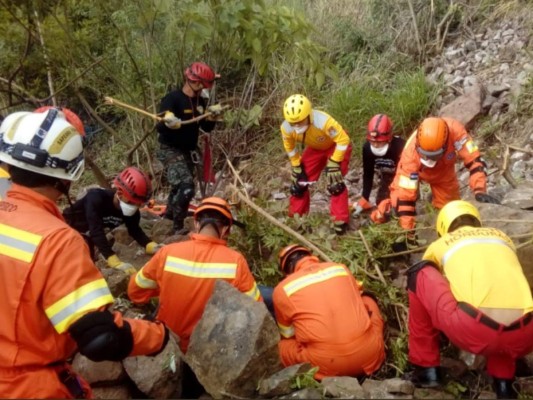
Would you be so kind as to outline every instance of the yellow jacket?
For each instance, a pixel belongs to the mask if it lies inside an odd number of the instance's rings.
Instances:
[[[466,226],[445,235],[430,245],[424,254],[423,259],[435,262],[440,268],[449,281],[452,292],[457,301],[466,302],[475,307],[521,309],[528,312],[533,310],[533,301],[529,285],[515,252],[515,247],[511,239],[503,232],[495,228],[485,227],[481,228]]]
[[[290,124],[285,120],[280,127],[284,147],[290,160],[292,166],[296,166],[300,165],[301,153],[297,147],[298,143],[303,143],[303,145],[318,150],[327,150],[336,144],[336,148],[331,158],[332,160],[340,163],[343,160],[345,152],[350,144],[350,139],[348,135],[339,123],[327,113],[313,109],[310,118],[310,125],[306,132],[302,134],[298,134]]]

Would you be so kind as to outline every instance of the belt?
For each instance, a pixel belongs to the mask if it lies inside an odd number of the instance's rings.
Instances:
[[[507,326],[499,323],[487,316],[477,309],[469,304],[464,302],[458,302],[458,307],[467,314],[481,323],[490,328],[494,330],[501,331],[510,331],[518,329],[527,325],[532,319],[532,313],[530,312],[526,314],[511,324]]]

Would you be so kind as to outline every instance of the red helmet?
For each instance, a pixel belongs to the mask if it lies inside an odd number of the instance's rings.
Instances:
[[[114,180],[114,185],[116,186],[118,193],[126,199],[130,203],[137,205],[141,205],[147,202],[150,198],[152,194],[152,186],[149,177],[141,170],[135,167],[128,167],[121,172]]]
[[[392,138],[392,123],[390,119],[387,115],[383,114],[378,114],[371,118],[368,124],[367,133],[366,139],[370,141],[376,141],[381,142],[390,141]]]
[[[67,121],[83,136],[85,136],[85,132],[83,123],[76,113],[67,108],[60,108],[60,111],[64,114]],[[33,112],[41,113],[46,111],[52,108],[58,108],[51,106],[45,106],[37,108]]]
[[[214,81],[217,77],[213,70],[206,64],[202,62],[193,62],[185,71],[185,75],[188,80],[195,82],[201,82],[204,87],[208,89],[212,87]]]

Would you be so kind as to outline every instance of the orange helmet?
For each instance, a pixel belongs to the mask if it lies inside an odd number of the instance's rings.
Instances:
[[[427,158],[435,160],[439,159],[444,153],[446,149],[448,138],[448,127],[446,123],[442,118],[432,117],[423,120],[418,128],[416,138],[416,146],[419,153]]]
[[[61,110],[65,116],[66,120],[79,132],[81,136],[85,136],[85,131],[83,123],[77,114],[67,108],[60,108],[60,112]],[[52,108],[57,108],[52,106],[45,106],[37,108],[33,112],[41,113],[46,111]]]
[[[303,252],[307,255],[311,255],[311,251],[307,248],[296,244],[292,244],[285,247],[279,252],[278,257],[278,262],[281,273],[287,274],[288,262],[292,255],[298,252]]]
[[[234,222],[232,214],[230,208],[229,204],[223,199],[218,197],[210,197],[202,200],[199,206],[195,209],[194,214],[194,219],[197,220],[200,213],[207,210],[213,210],[218,212],[228,219],[230,222],[230,226]]]

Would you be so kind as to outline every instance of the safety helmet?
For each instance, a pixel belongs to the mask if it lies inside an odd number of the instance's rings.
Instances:
[[[284,104],[283,111],[283,115],[286,121],[290,123],[297,123],[302,121],[306,118],[309,117],[312,111],[312,104],[309,99],[305,96],[300,94],[294,94],[287,98]]]
[[[437,160],[443,155],[447,147],[448,133],[448,127],[446,123],[442,118],[431,117],[423,120],[417,129],[416,142],[417,151],[422,155],[430,159]]]
[[[190,66],[186,68],[185,73],[186,78],[191,81],[196,82],[201,82],[205,88],[210,89],[213,85],[214,80],[217,77],[213,70],[206,64],[202,62],[193,62]]]
[[[85,136],[85,131],[83,123],[76,113],[65,107],[59,109],[62,111],[66,118],[69,123],[74,126],[79,133],[83,136]],[[44,106],[36,109],[33,111],[39,113],[44,112],[50,109],[56,107],[50,106]]]
[[[118,193],[126,199],[130,204],[141,205],[147,202],[150,198],[152,194],[152,187],[150,178],[142,171],[135,167],[128,167],[114,178],[114,185],[117,189]]]
[[[278,264],[281,272],[285,274],[287,273],[288,265],[288,261],[292,255],[298,252],[304,252],[308,255],[311,255],[311,251],[307,248],[303,246],[295,244],[292,244],[285,247],[279,252],[278,257]]]
[[[58,109],[52,108],[43,113],[29,112],[18,112],[10,114],[5,118],[0,127],[0,160],[7,164],[43,175],[74,181],[79,179],[84,169],[84,162],[82,138],[76,129],[68,122],[64,113]]]
[[[446,204],[440,211],[437,218],[436,227],[437,232],[439,236],[443,236],[449,231],[450,227],[455,220],[460,217],[467,215],[473,217],[478,220],[481,225],[481,217],[479,212],[477,208],[472,204],[466,201],[462,200],[455,200]]]
[[[366,139],[370,141],[387,142],[392,139],[392,123],[390,119],[387,115],[383,114],[377,114],[371,118],[368,124],[367,133]]]
[[[202,200],[199,206],[195,210],[193,215],[195,220],[197,220],[200,213],[207,210],[213,210],[218,212],[228,219],[230,222],[230,226],[233,222],[233,218],[229,204],[223,199],[218,197],[210,197]]]

